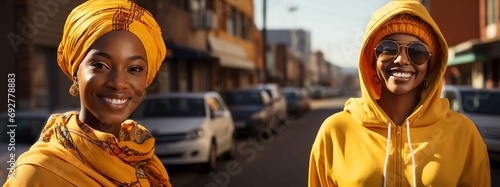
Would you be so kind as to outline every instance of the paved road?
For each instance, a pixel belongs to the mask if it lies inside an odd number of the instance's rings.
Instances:
[[[325,118],[341,109],[347,98],[341,98],[339,99],[315,100],[313,103],[314,110],[302,117],[294,120],[277,135],[267,139],[258,136],[239,139],[237,145],[237,152],[235,160],[231,161],[219,160],[217,171],[206,174],[202,174],[196,171],[199,168],[193,167],[179,166],[175,167],[171,166],[166,166],[171,178],[171,182],[174,187],[273,187],[279,186],[296,187],[302,187],[307,186],[307,173],[310,149],[316,135],[318,129]],[[500,186],[500,162],[492,162],[491,166],[492,186]]]

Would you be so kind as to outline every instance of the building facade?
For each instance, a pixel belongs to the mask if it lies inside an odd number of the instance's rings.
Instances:
[[[471,86],[477,88],[499,88],[500,74],[500,36],[499,13],[500,6],[498,0],[445,0],[441,1],[428,1],[428,7],[432,16],[436,21],[449,44],[449,55],[448,66],[445,76],[445,84],[464,85]]]
[[[289,30],[285,29],[277,29],[275,30],[266,30],[266,66],[268,74],[268,82],[272,82],[277,83],[281,86],[296,87],[301,87],[308,86],[307,82],[308,74],[307,67],[311,59],[311,44],[310,33],[302,29],[293,29]]]

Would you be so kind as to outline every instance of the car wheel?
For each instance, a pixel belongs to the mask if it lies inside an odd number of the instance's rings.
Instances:
[[[213,141],[210,147],[209,153],[209,157],[206,163],[201,164],[201,170],[203,173],[207,173],[214,170],[216,166],[217,162],[216,147]]]
[[[223,159],[229,160],[233,159],[235,157],[236,151],[236,133],[233,133],[233,135],[231,141],[231,145],[228,151],[224,153],[223,157],[225,158]]]

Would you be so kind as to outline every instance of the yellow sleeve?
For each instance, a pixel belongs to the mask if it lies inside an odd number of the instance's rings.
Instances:
[[[24,164],[26,165],[21,165],[16,168],[15,174],[11,177],[9,177],[3,187],[42,187],[65,186],[75,186],[60,176],[46,169],[39,166]]]
[[[486,146],[479,133],[475,128],[471,144],[471,149],[468,150],[469,154],[465,168],[463,172],[458,186],[464,186],[485,187],[491,187],[491,179],[490,166],[488,152]]]
[[[311,151],[310,158],[309,166],[308,183],[308,187],[318,187],[322,186],[321,184],[321,180],[320,176],[321,176],[320,170],[319,168],[323,167],[322,164],[322,162],[318,164],[319,159],[317,158],[314,150],[314,146],[313,145],[313,150]]]
[[[319,149],[317,145],[313,145],[312,151],[311,152],[309,165],[308,180],[308,187],[336,187],[335,185],[330,178],[328,173],[326,173],[325,164],[322,157],[321,157]]]

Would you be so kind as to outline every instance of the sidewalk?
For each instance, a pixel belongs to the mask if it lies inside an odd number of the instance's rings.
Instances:
[[[316,99],[312,99],[311,102],[311,106],[313,110],[315,109],[319,109],[338,108],[343,108],[345,103],[349,98],[350,97],[333,97],[335,98]]]

